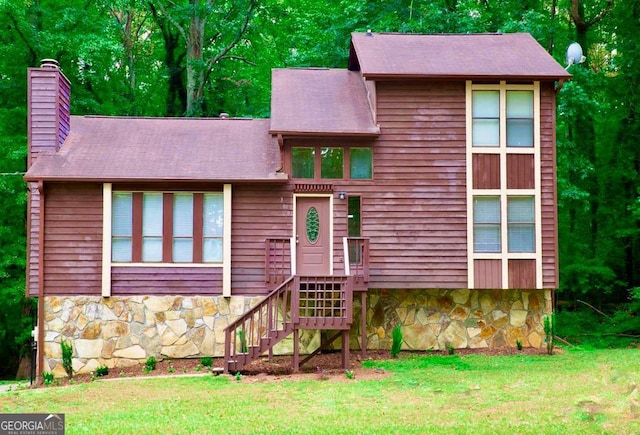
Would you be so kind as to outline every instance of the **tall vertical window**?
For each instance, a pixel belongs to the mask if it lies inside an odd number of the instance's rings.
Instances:
[[[508,147],[533,147],[534,143],[534,116],[533,91],[514,91],[506,91],[506,118],[507,135],[506,140]]]
[[[299,147],[301,148],[296,147],[292,149],[292,178],[314,178],[315,158],[315,148]]]
[[[221,262],[223,258],[223,226],[224,222],[223,195],[219,194],[203,194],[203,255],[203,262]]]
[[[133,213],[132,193],[114,193],[112,205],[112,226],[111,230],[112,236],[112,261],[117,262],[128,262],[132,261]]]
[[[496,196],[479,196],[474,198],[473,203],[474,241],[474,252],[501,252],[501,234],[500,227],[501,223],[500,214],[500,198]]]
[[[508,252],[535,252],[535,235],[534,202],[533,197],[527,196],[512,196],[508,198],[507,205],[508,227]]]
[[[143,200],[142,223],[142,262],[161,262],[163,259],[163,193],[143,193]]]
[[[173,262],[192,262],[193,260],[193,203],[193,194],[181,194],[173,194],[173,233],[172,256]]]
[[[500,92],[491,90],[489,91],[473,91],[472,116],[473,142],[473,146],[487,146],[498,147],[500,134]]]

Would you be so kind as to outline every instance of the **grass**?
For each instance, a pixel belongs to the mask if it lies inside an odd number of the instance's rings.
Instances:
[[[203,433],[449,433],[489,434],[640,433],[640,368],[637,363],[640,350],[599,350],[595,351],[571,351],[555,356],[534,356],[520,355],[493,357],[476,355],[462,356],[413,356],[387,361],[366,361],[366,367],[391,372],[392,376],[379,380],[364,380],[320,381],[313,377],[302,381],[275,380],[271,382],[252,382],[248,376],[238,382],[227,376],[211,376],[100,381],[67,387],[10,392],[0,395],[0,413],[53,412],[66,413],[67,434],[92,433],[117,434],[140,433],[165,433],[180,434]]]

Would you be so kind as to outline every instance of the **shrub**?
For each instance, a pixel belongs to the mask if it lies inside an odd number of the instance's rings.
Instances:
[[[212,357],[208,356],[204,357],[203,356],[200,360],[201,365],[207,368],[207,369],[211,369],[213,362],[213,361]]]
[[[157,361],[155,357],[154,356],[150,356],[145,362],[145,366],[144,370],[147,372],[150,372],[156,369]]]
[[[448,343],[445,343],[445,347],[448,355],[454,355],[455,353],[455,347],[450,342],[446,342]]]
[[[546,336],[545,340],[547,345],[547,354],[551,355],[553,354],[554,344],[555,329],[554,314],[552,313],[545,316],[544,319],[544,331]]]
[[[54,377],[53,373],[45,371],[43,372],[42,373],[42,377],[44,385],[49,386],[53,383],[54,379]]]
[[[71,344],[65,341],[61,341],[62,363],[63,367],[70,379],[73,375],[73,367],[72,363],[73,349]]]
[[[96,368],[95,373],[97,377],[102,377],[108,375],[109,371],[109,368],[105,365],[101,365]]]
[[[393,330],[392,335],[392,344],[390,353],[392,357],[396,357],[400,354],[403,338],[401,329],[401,325],[397,325]]]
[[[521,351],[523,348],[522,341],[520,339],[516,339],[516,346],[519,351]]]

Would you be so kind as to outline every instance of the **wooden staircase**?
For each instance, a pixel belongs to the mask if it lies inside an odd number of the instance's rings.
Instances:
[[[228,326],[225,330],[225,353],[224,372],[237,372],[267,352],[271,357],[273,347],[293,332],[293,362],[294,370],[298,369],[299,356],[298,349],[298,330],[306,329],[341,330],[343,339],[343,363],[348,364],[349,345],[348,341],[353,315],[353,276],[291,276],[276,288],[262,301]]]

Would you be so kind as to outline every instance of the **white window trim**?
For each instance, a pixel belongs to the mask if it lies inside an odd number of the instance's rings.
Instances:
[[[101,288],[103,297],[111,297],[112,278],[112,267],[139,267],[152,268],[169,267],[178,269],[181,268],[222,268],[222,294],[225,298],[231,296],[231,238],[232,184],[224,184],[223,191],[223,208],[224,212],[223,231],[223,260],[219,263],[134,263],[111,262],[111,243],[112,233],[111,229],[112,209],[112,183],[103,183],[103,226],[102,249],[102,267]]]
[[[467,220],[467,236],[468,284],[469,289],[475,288],[475,266],[474,261],[478,259],[501,259],[501,267],[502,289],[509,289],[508,261],[518,259],[531,259],[536,260],[536,288],[542,288],[543,281],[542,264],[542,227],[541,182],[540,117],[540,82],[536,81],[529,85],[508,85],[505,80],[497,84],[473,84],[472,81],[466,81],[466,142]],[[534,116],[534,148],[507,147],[506,142],[506,90],[533,90]],[[498,147],[473,147],[472,128],[473,124],[472,107],[472,93],[476,90],[500,90],[500,142]],[[501,209],[501,253],[474,253],[473,198],[476,196],[499,196]],[[508,239],[507,200],[511,196],[534,196],[535,253],[508,253]],[[500,189],[473,189],[473,170],[472,166],[473,154],[500,154]],[[506,154],[534,154],[534,189],[507,189],[507,167]]]

